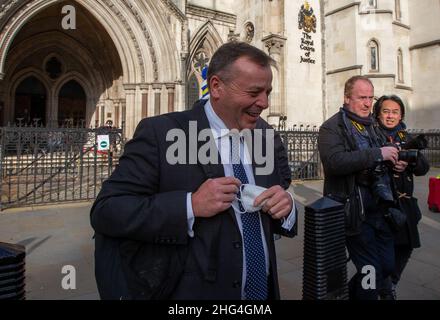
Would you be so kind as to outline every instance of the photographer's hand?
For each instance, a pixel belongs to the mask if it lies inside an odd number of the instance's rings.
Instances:
[[[393,169],[393,170],[397,172],[401,172],[405,171],[406,167],[407,169],[408,163],[409,162],[402,161],[398,161],[395,165]]]
[[[398,161],[398,149],[394,147],[388,146],[386,147],[384,147],[380,148],[382,155],[384,161],[390,161],[395,165]]]

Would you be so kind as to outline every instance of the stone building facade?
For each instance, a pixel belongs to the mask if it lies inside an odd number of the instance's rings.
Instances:
[[[440,94],[436,80],[440,66],[440,2],[436,0],[363,0],[359,1],[345,0],[123,0],[0,0],[0,124],[37,122],[47,125],[62,125],[67,120],[74,124],[102,125],[108,120],[119,126],[124,122],[127,135],[131,136],[139,119],[169,112],[187,109],[201,94],[202,70],[221,43],[235,39],[245,41],[268,52],[276,61],[270,107],[263,115],[273,124],[318,126],[342,105],[343,82],[354,73],[368,75],[374,82],[377,96],[387,93],[395,93],[403,97],[410,111],[407,120],[412,128],[437,128],[440,121]]]

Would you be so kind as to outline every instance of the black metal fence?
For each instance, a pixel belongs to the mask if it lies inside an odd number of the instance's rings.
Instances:
[[[425,156],[432,167],[440,167],[440,130],[427,130],[411,129],[413,130],[408,130],[411,134],[414,137],[420,134],[424,135],[428,143],[428,148],[421,151]]]
[[[54,128],[32,127],[2,127],[0,131],[0,209],[33,205],[73,201],[85,201],[95,199],[103,181],[107,179],[113,171],[118,162],[124,146],[123,129],[107,127],[91,128]],[[288,157],[293,180],[302,180],[323,179],[324,175],[318,151],[318,127],[304,127],[300,126],[289,130],[278,131],[288,151]],[[428,141],[428,148],[422,151],[432,166],[440,167],[440,130],[409,130],[414,135],[423,133]],[[109,151],[99,151],[97,146],[98,136],[109,135],[110,147]]]
[[[316,127],[311,128],[309,127],[300,126],[284,131],[278,131],[287,149],[288,153],[289,164],[291,168],[293,180],[306,180],[323,179],[324,175],[318,149],[318,139],[319,129]],[[428,148],[421,151],[428,160],[432,167],[440,167],[440,130],[427,130],[414,129],[408,130],[414,137],[422,133],[428,142]]]
[[[0,131],[0,175],[1,179],[0,194],[0,203],[1,209],[59,202],[80,201],[91,200],[95,198],[103,181],[107,179],[117,164],[123,148],[123,129],[107,127],[93,128],[54,128],[32,127],[2,127]],[[98,136],[109,136],[109,150],[100,150],[97,145]]]
[[[303,126],[284,131],[278,131],[288,152],[288,158],[293,180],[302,180],[323,179],[323,171],[318,150],[318,128],[303,128]]]

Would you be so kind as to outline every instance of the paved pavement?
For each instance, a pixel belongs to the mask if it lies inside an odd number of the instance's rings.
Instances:
[[[93,232],[89,223],[89,211],[92,203],[73,204],[6,210],[0,213],[0,242],[19,243],[26,246],[27,299],[79,299],[88,300],[99,299],[94,279],[93,258],[94,243],[92,239]],[[428,177],[440,175],[440,169],[433,169],[427,176],[416,178],[416,192],[423,214],[419,228],[423,247],[415,251],[403,275],[398,291],[398,299],[433,300],[440,300],[440,252],[439,248],[440,238],[440,213],[430,212],[427,207]],[[284,238],[277,241],[278,262],[281,294],[283,299],[294,300],[302,298],[302,271],[304,212],[303,207],[322,197],[322,181],[307,181],[297,182],[292,186],[300,211],[298,236],[293,239]],[[67,265],[74,266],[76,277],[76,289],[64,290],[61,285],[63,278],[62,268]],[[354,266],[349,262],[349,277],[354,273]]]

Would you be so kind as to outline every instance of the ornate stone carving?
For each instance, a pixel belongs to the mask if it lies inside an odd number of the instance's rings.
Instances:
[[[187,15],[192,15],[203,18],[203,20],[209,20],[218,21],[229,26],[230,27],[235,27],[236,23],[237,16],[233,14],[223,12],[219,12],[219,11],[207,8],[205,8],[193,5],[187,5],[186,10]]]
[[[234,32],[236,31],[232,29],[230,29],[228,35],[228,40],[229,42],[234,41],[238,41],[239,39],[240,34]]]
[[[182,50],[181,54],[182,60],[185,60],[187,57],[189,53],[189,45],[188,26],[188,22],[186,19],[182,24]]]
[[[10,30],[12,24],[17,22],[17,20],[13,18],[8,21],[4,21],[5,25],[4,26],[0,18],[0,22],[1,31],[0,35],[0,39],[4,39],[3,43],[4,45],[0,48],[0,59],[3,57],[5,49],[8,46],[4,44],[7,44],[8,44],[12,34]],[[22,0],[11,0],[4,4],[4,5],[2,13],[3,13],[6,18],[6,13],[13,8],[16,4],[20,2],[25,2]],[[22,7],[19,11],[15,13],[14,17],[20,17],[20,18],[19,23],[23,18],[22,14],[25,11],[33,4],[32,2],[28,2],[27,4]],[[2,78],[1,76],[0,79]]]
[[[244,27],[244,39],[247,43],[251,43],[254,37],[255,33],[255,29],[253,23],[249,22],[247,22]]]
[[[127,0],[121,0],[130,11],[136,19],[137,22],[141,28],[141,29],[146,40],[153,64],[153,76],[155,81],[159,80],[158,79],[158,68],[156,55],[154,47],[151,38],[150,34],[147,27],[144,22],[141,16],[134,6],[131,1]],[[145,81],[145,77],[143,75],[143,81]]]
[[[103,0],[103,1],[119,19],[122,23],[124,27],[129,34],[131,39],[133,42],[135,47],[139,65],[141,66],[141,81],[144,82],[145,80],[145,72],[143,59],[139,44],[135,36],[133,31],[125,18],[119,10],[114,4],[112,0]],[[121,1],[130,9],[130,6],[128,5],[126,0]],[[130,12],[133,14],[133,11]]]
[[[170,11],[178,18],[180,22],[186,21],[187,20],[185,16],[181,11],[172,1],[168,0],[161,0],[161,1],[169,11]]]
[[[282,49],[287,39],[287,38],[284,37],[279,35],[273,34],[270,35],[265,37],[262,40],[268,50],[268,51],[271,56],[275,55],[279,55],[282,53]]]
[[[22,1],[24,0],[5,0],[3,4],[0,5],[0,24],[1,26],[1,21],[4,16],[6,15],[9,10],[15,6],[18,2]]]

